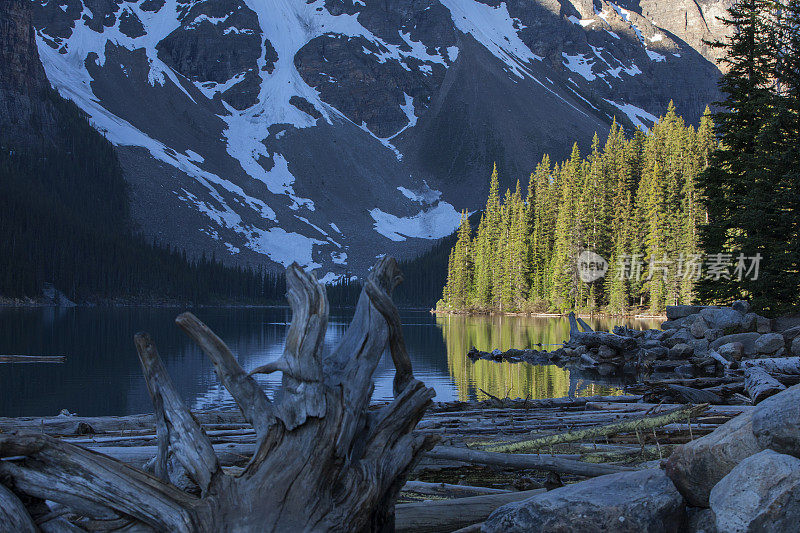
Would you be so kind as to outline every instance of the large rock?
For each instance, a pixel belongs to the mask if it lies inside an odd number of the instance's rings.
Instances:
[[[731,471],[740,461],[756,453],[761,449],[753,431],[753,412],[749,411],[738,416],[707,435],[677,447],[666,462],[666,473],[689,504],[698,507],[708,507],[710,493],[715,484]]]
[[[718,338],[710,343],[710,348],[718,351],[719,347],[725,344],[736,342],[742,343],[743,355],[755,355],[757,352],[756,345],[756,341],[761,335],[756,332],[751,332],[747,333],[742,333],[726,335]]]
[[[563,487],[538,495],[526,500],[501,507],[491,514],[484,524],[482,531],[488,532],[572,531],[591,532],[681,532],[685,522],[685,509],[682,498],[664,472],[657,468],[602,476]]]
[[[697,508],[691,507],[687,509],[687,524],[686,529],[687,533],[717,533],[717,529],[715,523],[715,517],[713,511],[707,508]]]
[[[731,303],[731,308],[743,314],[744,315],[750,312],[750,303],[744,300],[739,300]]]
[[[685,359],[692,356],[694,352],[693,347],[687,344],[681,343],[677,344],[670,349],[668,353],[669,358],[678,360],[681,359]]]
[[[771,332],[773,329],[773,322],[771,319],[761,316],[757,315],[756,320],[756,331],[763,334]]]
[[[755,348],[758,353],[763,354],[773,354],[779,350],[779,349],[784,347],[784,336],[778,333],[768,333],[760,336],[755,342]]]
[[[733,342],[721,345],[717,350],[718,353],[724,357],[729,360],[735,360],[737,361],[741,359],[743,354],[743,346],[741,342]]]
[[[743,314],[731,308],[706,308],[699,312],[707,324],[712,328],[719,328],[726,332],[731,333],[738,331],[741,326],[744,316]]]
[[[738,465],[713,488],[710,498],[711,508],[716,516],[716,525],[719,531],[734,533],[755,532],[780,532],[797,531],[800,526],[800,459],[770,450],[765,450],[744,460]]]
[[[788,345],[791,342],[800,335],[800,325],[789,328],[782,332],[782,333]]]
[[[674,320],[682,318],[699,313],[705,308],[704,306],[690,305],[680,305],[676,306],[666,306],[666,315],[669,320]]]
[[[752,429],[760,449],[771,449],[781,453],[800,457],[800,383],[760,402],[753,412]]]
[[[800,356],[800,337],[795,337],[791,344],[791,351],[792,355],[796,356]]]
[[[702,317],[697,317],[694,321],[690,327],[690,331],[694,337],[699,339],[704,338],[705,332],[709,329],[708,325]]]

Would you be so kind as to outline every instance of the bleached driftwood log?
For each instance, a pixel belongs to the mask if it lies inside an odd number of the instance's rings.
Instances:
[[[755,366],[746,368],[744,372],[745,376],[744,388],[752,400],[755,405],[765,399],[786,389],[786,386],[781,383],[760,367]]]
[[[435,393],[413,378],[410,361],[405,350],[399,316],[389,294],[402,279],[394,259],[384,257],[376,264],[359,299],[355,315],[339,346],[330,353],[323,353],[323,341],[328,319],[328,305],[324,287],[295,264],[287,270],[288,295],[293,316],[282,358],[252,372],[283,372],[282,389],[270,400],[249,374],[243,370],[222,340],[190,313],[181,314],[175,322],[200,346],[213,363],[217,376],[234,398],[246,421],[254,427],[257,440],[255,451],[245,469],[235,476],[224,472],[209,437],[181,400],[148,334],[136,334],[135,342],[154,407],[158,444],[154,476],[109,457],[42,434],[0,434],[0,479],[15,493],[63,504],[79,515],[93,520],[92,529],[126,528],[178,532],[255,531],[384,531],[393,529],[395,501],[409,471],[433,445],[435,437],[411,434]],[[373,389],[373,373],[388,343],[397,370],[394,401],[379,410],[368,410]],[[176,461],[200,491],[199,497],[183,492],[168,482],[168,465]],[[5,511],[20,514],[18,506]],[[19,516],[22,524],[31,517]]]

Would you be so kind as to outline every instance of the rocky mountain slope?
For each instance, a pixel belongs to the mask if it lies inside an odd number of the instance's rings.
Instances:
[[[544,153],[563,158],[575,139],[585,148],[595,131],[602,135],[615,117],[629,128],[650,126],[672,98],[687,120],[696,120],[706,105],[717,98],[718,70],[703,40],[721,37],[723,28],[716,20],[730,0],[665,1],[511,0],[38,0],[32,4],[38,49],[48,80],[64,96],[76,102],[116,147],[131,188],[134,216],[146,234],[159,240],[245,264],[298,262],[328,277],[363,272],[381,252],[407,257],[455,229],[461,209],[476,209],[484,196],[492,163],[496,161],[506,185],[527,176]]]

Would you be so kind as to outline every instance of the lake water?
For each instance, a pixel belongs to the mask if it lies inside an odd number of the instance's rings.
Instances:
[[[132,340],[135,331],[149,331],[184,401],[194,409],[234,408],[233,400],[218,382],[209,361],[173,323],[180,310],[160,308],[0,308],[0,354],[66,355],[65,364],[0,364],[0,416],[42,416],[58,414],[61,409],[85,416],[133,414],[151,412],[151,405]],[[620,383],[592,381],[552,365],[540,366],[482,361],[472,363],[465,355],[472,345],[482,350],[532,347],[536,344],[558,344],[568,338],[568,322],[560,318],[432,316],[429,312],[401,310],[405,337],[416,377],[435,389],[437,401],[484,399],[481,389],[497,396],[540,398],[614,393]],[[193,311],[227,343],[245,369],[252,369],[280,356],[291,317],[289,308],[204,308]],[[390,400],[394,369],[387,353],[376,371],[374,401]],[[331,311],[326,341],[328,350],[338,342],[350,321],[352,310]],[[657,327],[657,321],[589,320],[592,327],[608,329],[619,323],[638,328]],[[280,374],[256,377],[270,395],[280,386]]]

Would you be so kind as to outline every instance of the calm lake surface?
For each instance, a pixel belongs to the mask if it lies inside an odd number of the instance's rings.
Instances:
[[[219,384],[209,361],[173,323],[179,309],[151,308],[0,308],[0,354],[67,355],[64,364],[0,364],[0,416],[54,416],[62,409],[85,416],[136,414],[153,411],[132,341],[135,331],[149,331],[172,378],[187,404],[194,409],[234,408],[233,400]],[[401,310],[405,337],[416,377],[435,389],[437,401],[484,399],[481,389],[497,396],[541,398],[616,393],[619,382],[590,380],[555,367],[480,361],[473,364],[465,355],[472,345],[482,350],[534,347],[535,343],[559,344],[569,337],[566,318],[432,316],[426,311]],[[280,356],[291,317],[289,308],[204,308],[193,311],[227,343],[245,369],[252,369]],[[376,371],[374,401],[390,400],[394,370],[387,353]],[[343,335],[353,313],[352,309],[332,310],[325,344],[330,350]],[[658,321],[598,319],[588,321],[594,328],[609,329],[618,323],[639,328],[657,327]],[[270,394],[280,386],[280,374],[256,377]]]

